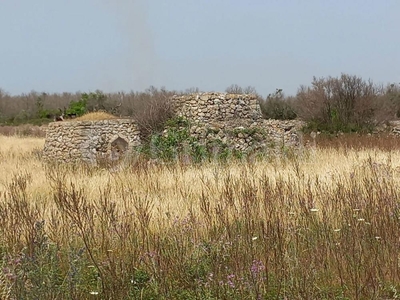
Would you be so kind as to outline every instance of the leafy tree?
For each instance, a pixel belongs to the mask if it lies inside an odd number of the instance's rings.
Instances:
[[[67,107],[66,113],[69,115],[74,115],[79,116],[83,115],[86,111],[86,109],[87,101],[84,99],[80,99],[82,100],[75,101],[71,101],[68,108]]]

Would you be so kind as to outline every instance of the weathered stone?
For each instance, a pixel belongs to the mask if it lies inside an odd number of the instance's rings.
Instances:
[[[181,96],[172,96],[172,103],[177,115],[188,118],[191,124],[190,134],[201,143],[216,139],[221,141],[232,148],[244,150],[264,148],[274,144],[279,150],[279,145],[298,145],[299,141],[297,132],[303,124],[298,121],[263,120],[260,107],[255,95],[241,95],[218,93],[204,93]],[[126,144],[131,148],[140,145],[140,130],[132,119],[123,120],[83,121],[61,122],[52,123],[48,126],[46,142],[43,157],[63,161],[68,161],[80,159],[95,163],[97,157],[110,157],[112,153],[110,145],[116,146]],[[244,129],[256,129],[256,133],[248,134]],[[231,133],[234,129],[241,131],[235,135]],[[166,129],[163,134],[167,134]]]
[[[117,119],[115,120],[91,121],[80,121],[58,122],[51,123],[47,128],[46,136],[46,140],[43,153],[45,159],[63,162],[67,162],[79,159],[90,162],[96,162],[96,156],[101,155],[111,156],[115,151],[124,152],[140,143],[139,130],[134,120],[130,119]]]

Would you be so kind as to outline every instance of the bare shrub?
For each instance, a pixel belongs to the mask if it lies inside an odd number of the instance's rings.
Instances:
[[[15,135],[15,127],[13,126],[0,126],[0,134],[6,136],[11,136]]]
[[[297,93],[296,110],[301,118],[309,122],[315,127],[322,130],[335,131],[354,131],[362,129],[370,130],[379,123],[385,120],[386,113],[382,111],[389,108],[380,106],[382,103],[379,96],[383,94],[382,88],[376,85],[370,80],[366,81],[359,77],[343,74],[340,77],[314,78],[310,87],[301,86]]]
[[[182,93],[185,94],[191,94],[203,92],[197,87],[192,87],[187,89]]]
[[[225,89],[226,94],[227,93],[234,94],[258,94],[255,88],[256,87],[248,86],[244,88],[241,87],[237,84],[233,84],[231,85]]]
[[[152,87],[144,93],[139,93],[135,95],[133,103],[133,111],[132,115],[139,125],[142,137],[145,141],[149,137],[151,133],[158,132],[164,129],[165,122],[173,117],[174,113],[174,107],[170,100],[173,93],[163,89],[159,90],[153,87]]]
[[[44,137],[46,136],[45,127],[41,126],[37,126],[28,124],[23,124],[25,125],[15,126],[0,126],[0,135],[9,136],[27,136],[40,137]]]
[[[371,149],[385,151],[396,151],[399,147],[398,143],[400,138],[387,132],[381,132],[383,133],[367,135],[365,134],[354,133],[331,135],[327,135],[321,134],[316,136],[316,147],[323,149],[334,149],[338,150],[343,149],[348,149],[360,151],[367,149]],[[311,136],[305,134],[304,138],[305,144],[312,144],[314,140]]]
[[[243,93],[243,89],[238,85],[237,84],[234,84],[230,85],[230,86],[226,88],[225,92],[233,94],[241,94]]]
[[[381,101],[385,106],[387,109],[384,111],[389,113],[387,117],[390,119],[393,119],[400,118],[400,83],[396,84],[397,83],[393,83],[387,85],[384,90],[384,94],[381,97]]]

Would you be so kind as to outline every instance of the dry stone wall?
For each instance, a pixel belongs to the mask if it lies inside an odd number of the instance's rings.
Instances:
[[[172,101],[177,115],[186,118],[189,122],[190,135],[204,145],[223,143],[233,149],[243,151],[281,149],[283,145],[291,147],[299,145],[299,131],[303,124],[299,121],[289,121],[267,120],[263,119],[256,95],[242,95],[222,93],[202,93],[180,96],[173,96]],[[46,160],[55,160],[61,162],[84,161],[95,164],[99,159],[118,160],[126,152],[131,150],[140,145],[140,131],[134,119],[113,119],[98,121],[71,121],[55,122],[48,125],[46,136],[46,140],[43,154]]]
[[[260,149],[269,149],[278,150],[285,146],[289,147],[298,146],[300,142],[299,135],[300,130],[304,123],[297,120],[284,121],[276,120],[268,120],[262,119],[262,113],[256,95],[247,95],[220,93],[203,93],[180,96],[174,96],[173,99],[177,115],[185,118],[189,120],[191,124],[190,131],[191,135],[198,139],[203,144],[218,140],[234,149],[242,151],[248,151]]]
[[[174,96],[172,99],[174,102],[176,109],[178,115],[184,117],[193,122],[206,124],[215,121],[220,121],[224,122],[232,120],[251,120],[256,121],[262,118],[261,110],[256,95],[248,94],[238,95],[240,94],[212,93],[203,93],[199,94],[193,94],[181,96]]]
[[[125,152],[140,144],[140,140],[139,129],[134,120],[128,119],[112,119],[114,120],[90,121],[72,121],[54,122],[48,125],[46,136],[46,140],[43,153],[44,157],[48,160],[54,160],[63,162],[84,161],[95,164],[100,159],[105,158],[113,160],[118,160],[122,155]]]
[[[203,144],[206,144],[218,140],[234,149],[241,151],[268,150],[274,152],[282,150],[282,147],[295,147],[300,145],[300,130],[303,126],[303,122],[294,120],[283,121],[277,120],[260,120],[256,122],[248,122],[244,121],[240,122],[226,122],[212,123],[208,125],[192,125],[190,128],[191,135],[193,136]]]

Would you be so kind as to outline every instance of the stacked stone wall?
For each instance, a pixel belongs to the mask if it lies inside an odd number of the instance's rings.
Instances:
[[[189,120],[191,124],[190,131],[192,136],[204,144],[217,140],[229,145],[232,148],[242,151],[247,151],[257,149],[280,149],[284,146],[292,147],[299,145],[299,132],[304,123],[297,120],[284,121],[276,120],[266,120],[262,118],[261,108],[256,95],[248,94],[206,93],[175,96],[171,99],[173,99],[177,115],[185,118]]]
[[[175,105],[176,109],[178,115],[186,118],[192,122],[207,124],[214,121],[219,121],[224,122],[234,120],[260,120],[262,117],[261,110],[256,95],[248,94],[243,94],[209,93],[203,93],[199,94],[194,94],[179,96],[174,96],[172,99]]]
[[[248,151],[266,149],[280,149],[284,146],[292,147],[299,145],[299,131],[304,124],[299,121],[289,121],[267,120],[262,118],[261,110],[256,95],[242,95],[222,93],[202,93],[180,96],[173,96],[171,100],[175,108],[176,115],[187,119],[190,125],[189,129],[191,136],[197,139],[201,144],[209,144],[214,142],[226,144],[232,149],[243,151]],[[128,151],[140,145],[140,133],[137,123],[132,119],[113,119],[98,121],[71,121],[55,122],[48,125],[46,136],[46,140],[43,154],[46,159],[64,162],[83,161],[94,163],[100,158],[118,159],[122,152]]]
[[[300,131],[304,124],[303,122],[295,120],[279,121],[281,120],[264,120],[245,122],[247,121],[237,122],[214,122],[207,125],[192,125],[190,128],[191,135],[193,136],[203,144],[218,140],[232,148],[241,151],[266,150],[276,152],[282,150],[282,147],[296,147],[300,145]]]
[[[140,133],[137,124],[131,119],[115,119],[111,120],[91,121],[73,121],[53,122],[47,127],[46,138],[43,154],[46,159],[66,162],[81,161],[85,161],[91,163],[95,163],[99,158],[118,159],[122,152],[140,144]],[[126,149],[120,149],[126,144]]]

